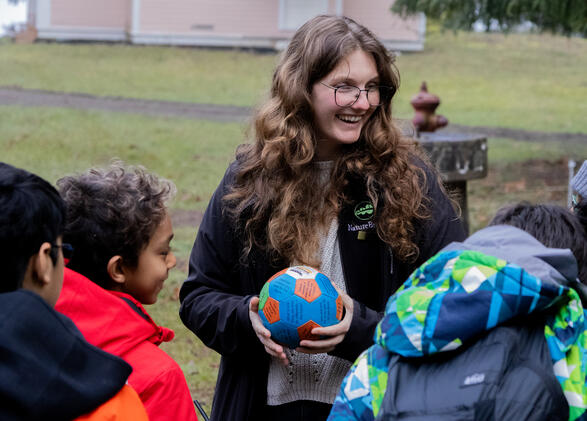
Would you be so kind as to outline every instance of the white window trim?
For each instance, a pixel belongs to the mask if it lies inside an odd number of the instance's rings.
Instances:
[[[343,0],[336,0],[335,6],[336,8],[335,12],[337,16],[342,16],[343,14]]]
[[[294,0],[279,0],[278,21],[278,29],[284,31],[294,31],[298,28],[293,28],[286,25],[287,20],[286,11],[286,2],[291,1],[296,1]],[[322,13],[324,14],[328,13],[329,7],[329,0],[314,0],[314,3],[318,4],[322,4]]]
[[[131,34],[138,34],[140,30],[141,3],[141,0],[132,0],[131,8]]]
[[[37,28],[47,28],[51,27],[51,0],[37,0],[36,5],[36,14],[35,18],[36,22],[35,24]]]

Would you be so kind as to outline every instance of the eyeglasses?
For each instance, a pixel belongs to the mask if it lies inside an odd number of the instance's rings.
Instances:
[[[375,107],[382,105],[386,101],[390,99],[394,95],[395,91],[394,87],[382,86],[371,86],[365,89],[361,89],[355,86],[349,85],[342,85],[338,87],[334,87],[322,82],[319,82],[324,86],[334,90],[335,103],[341,107],[349,107],[356,103],[360,96],[361,92],[365,91],[366,93],[367,100],[370,106]]]
[[[51,246],[57,248],[61,248],[62,250],[63,255],[64,259],[71,259],[73,255],[74,249],[72,245],[68,243],[63,243],[61,244],[51,244]]]

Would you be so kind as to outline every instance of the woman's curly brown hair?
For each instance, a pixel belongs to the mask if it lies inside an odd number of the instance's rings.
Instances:
[[[106,168],[93,168],[82,174],[63,177],[57,181],[58,190],[66,203],[67,216],[63,240],[73,245],[75,252],[68,266],[82,274],[106,289],[111,281],[107,271],[107,265],[110,258],[117,255],[121,256],[124,265],[131,268],[136,267],[140,252],[146,247],[155,231],[167,213],[166,203],[172,198],[176,191],[175,184],[150,173],[143,166],[124,166],[122,162],[116,161]]]
[[[321,197],[317,197],[316,186],[318,171],[315,165],[317,139],[313,124],[313,113],[311,95],[313,85],[329,74],[346,56],[359,49],[371,54],[375,61],[381,85],[393,87],[394,93],[399,86],[399,75],[387,50],[369,30],[346,17],[318,16],[305,24],[296,32],[275,71],[269,99],[257,112],[254,124],[255,142],[242,148],[236,153],[239,167],[233,188],[224,198],[231,214],[245,238],[244,257],[256,246],[273,255],[295,262],[317,265],[316,256],[319,241],[316,227],[325,225],[332,216],[336,216],[346,201],[345,190],[351,179],[359,178],[375,208],[375,219],[378,236],[393,248],[395,255],[404,260],[416,259],[419,250],[413,241],[414,221],[429,217],[422,189],[425,183],[426,174],[415,162],[419,153],[413,141],[403,137],[391,118],[391,97],[375,110],[366,124],[358,141],[351,145],[345,145],[343,151],[335,161],[328,191]]]

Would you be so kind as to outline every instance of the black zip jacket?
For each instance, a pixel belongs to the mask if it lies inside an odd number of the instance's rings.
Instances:
[[[0,294],[0,329],[2,336],[0,343],[0,420],[71,420],[92,411],[118,393],[133,369],[126,362],[86,342],[71,320],[55,311],[37,294],[24,290],[18,291]]]
[[[229,216],[223,210],[225,204],[222,199],[233,183],[237,166],[235,161],[229,168],[211,199],[200,226],[190,258],[189,274],[180,291],[180,316],[184,324],[198,336],[204,344],[222,355],[212,410],[211,419],[220,421],[262,419],[266,396],[269,356],[256,336],[249,319],[248,306],[251,298],[258,295],[264,283],[276,272],[287,266],[287,262],[273,262],[261,250],[253,249],[244,264],[239,263],[243,245]],[[394,258],[390,248],[377,237],[373,220],[367,220],[361,211],[368,200],[360,181],[350,183],[349,196],[353,200],[340,212],[338,235],[347,293],[354,299],[354,312],[351,326],[345,338],[331,354],[353,362],[364,349],[372,344],[374,330],[383,313],[388,298],[418,266],[450,242],[464,240],[465,232],[448,199],[437,184],[435,174],[425,167],[427,175],[426,195],[430,201],[431,218],[416,225],[415,239],[420,251],[418,259],[412,263],[406,263]]]

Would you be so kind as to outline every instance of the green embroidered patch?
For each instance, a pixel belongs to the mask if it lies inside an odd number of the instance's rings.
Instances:
[[[360,220],[365,221],[372,219],[374,215],[374,207],[372,203],[368,201],[363,201],[356,205],[354,212],[355,217]]]

